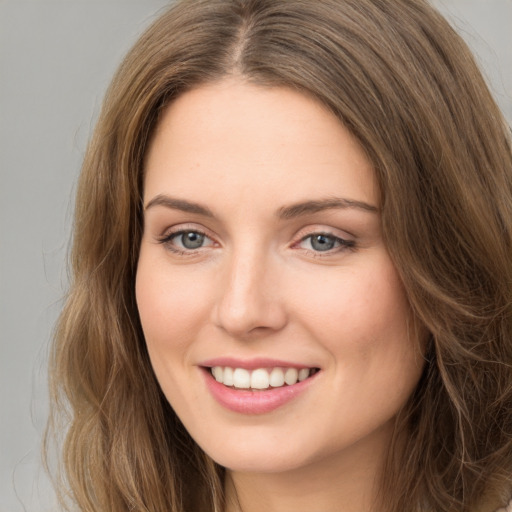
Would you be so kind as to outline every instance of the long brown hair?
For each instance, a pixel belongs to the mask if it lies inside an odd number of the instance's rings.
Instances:
[[[69,295],[57,327],[50,368],[53,411],[48,434],[64,428],[62,502],[76,502],[82,511],[220,512],[223,506],[222,487],[223,471],[196,446],[161,393],[148,359],[134,297],[134,280],[142,228],[141,204],[145,150],[161,112],[174,98],[193,87],[233,74],[263,86],[286,86],[306,93],[327,106],[359,141],[373,163],[380,186],[383,231],[388,250],[404,284],[413,312],[429,333],[426,368],[417,389],[397,418],[396,439],[406,437],[405,446],[391,446],[382,485],[380,510],[391,512],[447,511],[473,512],[488,499],[495,504],[510,490],[512,462],[512,160],[510,134],[465,44],[435,10],[422,0],[184,0],[169,9],[147,30],[124,60],[111,85],[83,165],[77,195]]]

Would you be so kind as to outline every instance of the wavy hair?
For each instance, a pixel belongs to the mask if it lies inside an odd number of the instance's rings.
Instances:
[[[206,456],[189,436],[159,388],[148,357],[135,303],[134,281],[142,229],[142,194],[145,150],[162,110],[179,95],[196,86],[234,74],[260,86],[284,86],[309,94],[331,110],[359,141],[373,164],[380,187],[383,231],[388,251],[404,284],[414,314],[429,333],[426,368],[417,389],[397,418],[395,432],[406,444],[392,443],[382,479],[380,512],[475,512],[488,503],[498,506],[510,489],[512,462],[512,161],[510,133],[467,47],[445,20],[423,0],[184,0],[170,7],[139,39],[120,67],[110,87],[84,161],[77,192],[70,288],[57,328],[50,361],[52,412],[46,441],[63,431],[61,487],[62,505],[89,512],[194,512],[223,510],[223,469]]]

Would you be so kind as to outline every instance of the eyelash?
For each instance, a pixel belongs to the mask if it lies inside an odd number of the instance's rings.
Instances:
[[[312,241],[314,237],[324,237],[329,239],[335,244],[339,246],[325,251],[320,251],[312,249],[303,249],[311,253],[314,257],[318,258],[331,256],[345,250],[355,250],[356,246],[355,242],[352,240],[348,240],[338,237],[332,233],[326,232],[315,232],[307,235],[301,238],[294,246],[297,246],[303,243],[309,239],[310,241],[310,245],[312,245]]]
[[[212,239],[206,234],[202,231],[198,229],[183,229],[166,234],[158,239],[158,242],[163,245],[169,250],[177,254],[187,256],[195,255],[202,247],[195,249],[182,249],[172,244],[173,239],[188,233],[194,233],[204,237],[210,240]]]
[[[347,240],[336,236],[328,232],[313,232],[303,237],[291,246],[295,248],[309,239],[311,244],[312,237],[324,237],[332,240],[334,244],[339,246],[325,251],[317,251],[313,249],[303,249],[317,258],[325,257],[347,250],[355,250],[357,244],[352,240]],[[204,246],[194,249],[183,249],[172,244],[173,239],[188,233],[193,233],[201,236],[213,242],[211,238],[205,233],[198,229],[182,229],[167,234],[157,239],[159,243],[165,246],[169,250],[177,254],[185,256],[191,256],[197,254]]]

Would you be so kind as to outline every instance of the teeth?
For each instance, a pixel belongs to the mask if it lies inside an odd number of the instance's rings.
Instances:
[[[233,373],[233,384],[235,388],[246,389],[250,388],[251,382],[251,375],[249,371],[241,368],[236,368]]]
[[[285,373],[284,378],[286,384],[288,385],[292,385],[297,383],[298,375],[298,370],[294,368],[288,368]]]
[[[301,381],[302,381],[309,377],[310,374],[309,369],[305,368],[301,369],[300,369],[298,373],[298,380]],[[225,380],[225,377],[224,378]]]
[[[317,371],[312,368],[301,368],[300,370],[295,368],[282,368],[278,367],[270,369],[261,368],[251,371],[241,368],[222,367],[217,366],[211,368],[211,372],[216,381],[230,387],[234,387],[240,389],[247,389],[264,390],[270,387],[274,388],[281,387],[285,385],[293,385],[306,379],[311,375]]]
[[[282,369],[280,368],[275,368],[271,371],[270,376],[270,385],[273,387],[280,387],[284,385],[284,373]]]
[[[224,372],[222,367],[215,367],[213,368],[212,369],[212,374],[216,381],[222,383],[223,383],[223,374]]]
[[[229,367],[225,367],[224,369],[223,380],[223,384],[227,386],[232,386],[234,385],[233,376],[233,369]]]
[[[270,386],[269,380],[269,376],[268,372],[264,369],[257,369],[252,372],[251,377],[251,388],[256,389],[266,389]]]

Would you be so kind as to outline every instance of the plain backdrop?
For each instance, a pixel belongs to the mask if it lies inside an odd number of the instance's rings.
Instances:
[[[0,512],[42,512],[56,509],[50,486],[40,464],[40,443],[47,413],[46,364],[49,341],[66,287],[66,262],[76,180],[87,142],[99,110],[103,94],[118,63],[136,38],[168,2],[160,0],[0,0]],[[435,0],[475,51],[501,107],[512,125],[512,0]]]

